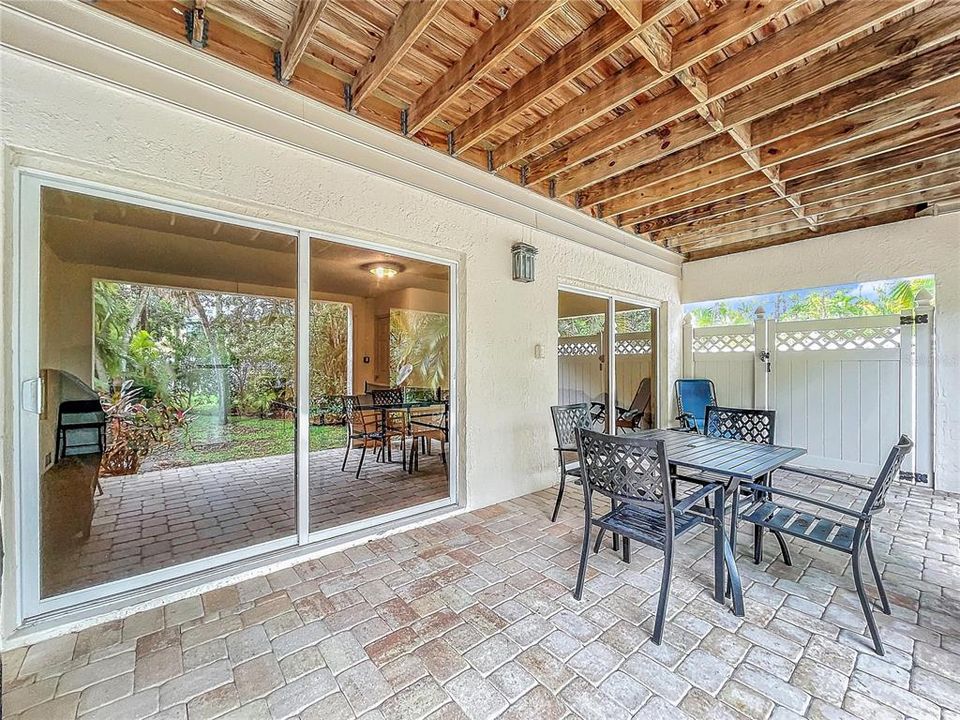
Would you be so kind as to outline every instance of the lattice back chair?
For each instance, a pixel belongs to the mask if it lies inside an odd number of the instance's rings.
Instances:
[[[722,407],[715,405],[707,405],[705,413],[703,434],[707,436],[770,445],[774,444],[776,411],[759,409]],[[737,520],[741,493],[752,494],[747,489],[729,494],[732,505],[730,533],[731,546],[736,550],[737,530]],[[772,531],[777,541],[785,564],[792,565],[792,559],[783,535],[778,531]],[[701,484],[712,481],[708,475],[693,476],[677,475],[682,479]],[[762,547],[762,528],[755,528],[755,547]],[[759,563],[762,558],[755,556],[755,562]]]
[[[714,384],[711,380],[700,378],[682,378],[675,381],[675,393],[678,410],[677,420],[681,423],[681,428],[702,433],[704,425],[707,405],[718,405],[716,391]]]
[[[442,464],[446,467],[446,446],[449,440],[449,407],[447,403],[430,408],[431,412],[418,415],[411,418],[410,423],[410,430],[412,439],[408,470],[411,474],[414,470],[419,470],[419,463],[421,446],[428,451],[433,440],[439,441]]]
[[[861,551],[866,550],[883,611],[888,616],[891,612],[872,545],[872,519],[884,506],[888,490],[899,474],[904,459],[913,447],[913,443],[905,434],[892,448],[875,481],[869,485],[793,467],[782,468],[816,479],[821,486],[825,481],[865,492],[863,504],[857,509],[842,506],[814,498],[801,493],[754,483],[746,484],[754,492],[753,500],[739,516],[742,520],[851,555],[856,589],[876,653],[883,656],[884,650],[874,617],[871,603],[865,591],[861,569]],[[788,507],[776,501],[777,495],[795,501]],[[823,516],[824,511],[842,516],[844,520],[835,520]],[[812,506],[810,511],[792,506],[796,503]]]
[[[556,521],[564,493],[566,476],[572,477],[575,483],[579,484],[580,470],[579,461],[570,458],[576,455],[577,450],[576,429],[581,428],[590,428],[593,422],[588,402],[568,405],[551,406],[551,413],[555,432],[556,446],[560,476],[560,484],[557,498],[551,520]]]
[[[358,448],[362,450],[355,477],[359,478],[362,467],[368,447],[377,447],[377,455],[382,458],[384,448],[396,433],[388,428],[383,428],[379,411],[372,407],[363,405],[358,395],[344,395],[342,398],[344,415],[348,433],[345,452],[341,470],[345,472],[350,450]]]
[[[653,635],[654,644],[661,644],[671,580],[674,540],[706,522],[713,525],[715,549],[715,598],[724,604],[724,563],[730,572],[735,614],[743,616],[742,590],[731,550],[725,538],[723,525],[724,483],[707,485],[675,504],[664,441],[640,436],[616,436],[578,428],[577,439],[584,494],[584,529],[580,563],[574,597],[581,600],[587,564],[592,525],[622,537],[624,562],[630,562],[630,541],[634,540],[664,551],[664,565]],[[599,518],[592,518],[592,495],[599,493],[613,500],[613,510]],[[715,498],[715,510],[696,505],[711,495]]]
[[[406,450],[406,438],[410,435],[407,410],[390,410],[386,414],[386,429],[392,438],[397,438],[401,445],[403,468],[407,468]],[[400,405],[407,401],[402,387],[391,387],[389,388],[374,388],[369,391],[374,406],[386,405]],[[391,442],[388,438],[386,445],[387,459],[392,461],[392,447]]]

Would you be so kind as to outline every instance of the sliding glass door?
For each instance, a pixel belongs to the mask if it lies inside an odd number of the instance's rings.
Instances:
[[[656,308],[606,295],[571,289],[560,289],[558,307],[558,400],[560,404],[588,403],[594,426],[607,432],[625,432],[656,427],[658,422],[658,313]]]
[[[21,178],[18,346],[21,404],[19,435],[22,617],[30,617],[185,577],[312,542],[455,502],[451,467],[455,467],[453,319],[455,304],[453,265],[258,222],[25,173]]]

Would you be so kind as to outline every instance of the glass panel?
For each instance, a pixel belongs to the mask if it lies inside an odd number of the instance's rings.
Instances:
[[[622,432],[632,429],[645,429],[656,427],[657,410],[656,405],[657,311],[652,309],[617,300],[615,304],[615,373],[616,381],[617,431]]]
[[[606,321],[607,299],[560,290],[559,294],[558,321],[558,341],[559,403],[564,405],[578,403],[590,403],[592,415],[599,430],[605,428],[608,379],[606,359]]]
[[[310,413],[310,531],[320,531],[449,497],[448,448],[448,404],[450,388],[450,283],[448,266],[373,251],[315,238],[311,240]]]
[[[46,392],[41,424],[40,470],[41,598],[132,576],[294,534],[294,399],[296,242],[295,237],[49,188],[42,191],[40,349]]]

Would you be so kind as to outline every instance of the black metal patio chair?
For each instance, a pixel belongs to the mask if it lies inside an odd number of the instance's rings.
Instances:
[[[590,428],[593,422],[590,412],[590,407],[588,403],[551,406],[551,412],[556,438],[560,479],[560,484],[557,498],[551,521],[556,521],[564,493],[566,478],[571,477],[576,484],[580,484],[580,465],[575,456],[576,452],[576,429],[581,428]]]
[[[409,473],[419,470],[419,462],[421,445],[425,448],[434,440],[438,441],[440,445],[441,461],[445,467],[447,463],[446,454],[446,447],[449,440],[449,407],[445,404],[434,408],[433,414],[422,414],[412,417],[409,424],[412,441],[409,462]]]
[[[707,405],[702,431],[705,436],[774,445],[776,411],[759,409],[722,407],[715,405]],[[730,534],[731,546],[736,549],[737,518],[741,494],[752,495],[752,491],[740,489],[736,492],[728,492],[728,498],[732,504]],[[691,475],[673,472],[676,478],[702,485],[719,480],[707,473]],[[779,531],[774,529],[773,533],[779,545],[784,562],[788,566],[793,565],[787,544]],[[755,563],[759,563],[761,559],[755,556]],[[763,532],[758,528],[754,534]],[[769,483],[769,477],[764,481]]]
[[[753,502],[741,512],[740,518],[761,528],[767,528],[851,555],[856,589],[876,653],[883,656],[884,650],[873,614],[872,607],[865,590],[861,570],[861,555],[865,546],[883,610],[888,616],[891,612],[871,543],[872,519],[884,505],[887,492],[899,473],[903,460],[913,447],[913,442],[903,434],[897,444],[893,446],[877,478],[872,485],[832,477],[800,468],[782,468],[817,479],[854,488],[868,493],[861,509],[853,509],[816,499],[803,494],[762,484],[752,483],[742,485],[754,492]],[[773,499],[778,496],[814,507],[810,512],[799,508],[780,504]],[[823,517],[824,510],[842,516],[847,522]]]
[[[723,482],[706,485],[675,504],[668,467],[669,463],[663,441],[636,436],[613,436],[578,428],[576,432],[585,501],[583,541],[574,598],[581,600],[588,560],[591,526],[622,536],[624,562],[630,562],[630,541],[634,540],[664,551],[664,564],[653,636],[654,644],[661,644],[671,581],[674,540],[706,522],[714,526],[714,594],[717,602],[724,604],[725,564],[729,573],[735,614],[742,617],[744,613],[741,582],[724,529],[723,514],[725,488]],[[610,497],[615,506],[608,514],[596,519],[592,517],[592,496],[594,492]],[[697,504],[711,495],[715,498],[713,510]]]

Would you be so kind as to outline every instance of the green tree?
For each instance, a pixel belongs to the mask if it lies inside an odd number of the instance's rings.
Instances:
[[[412,366],[413,371],[404,383],[411,387],[443,388],[448,386],[449,378],[449,318],[447,314],[401,309],[390,309],[390,374],[392,383],[396,381],[400,368],[408,364]]]

